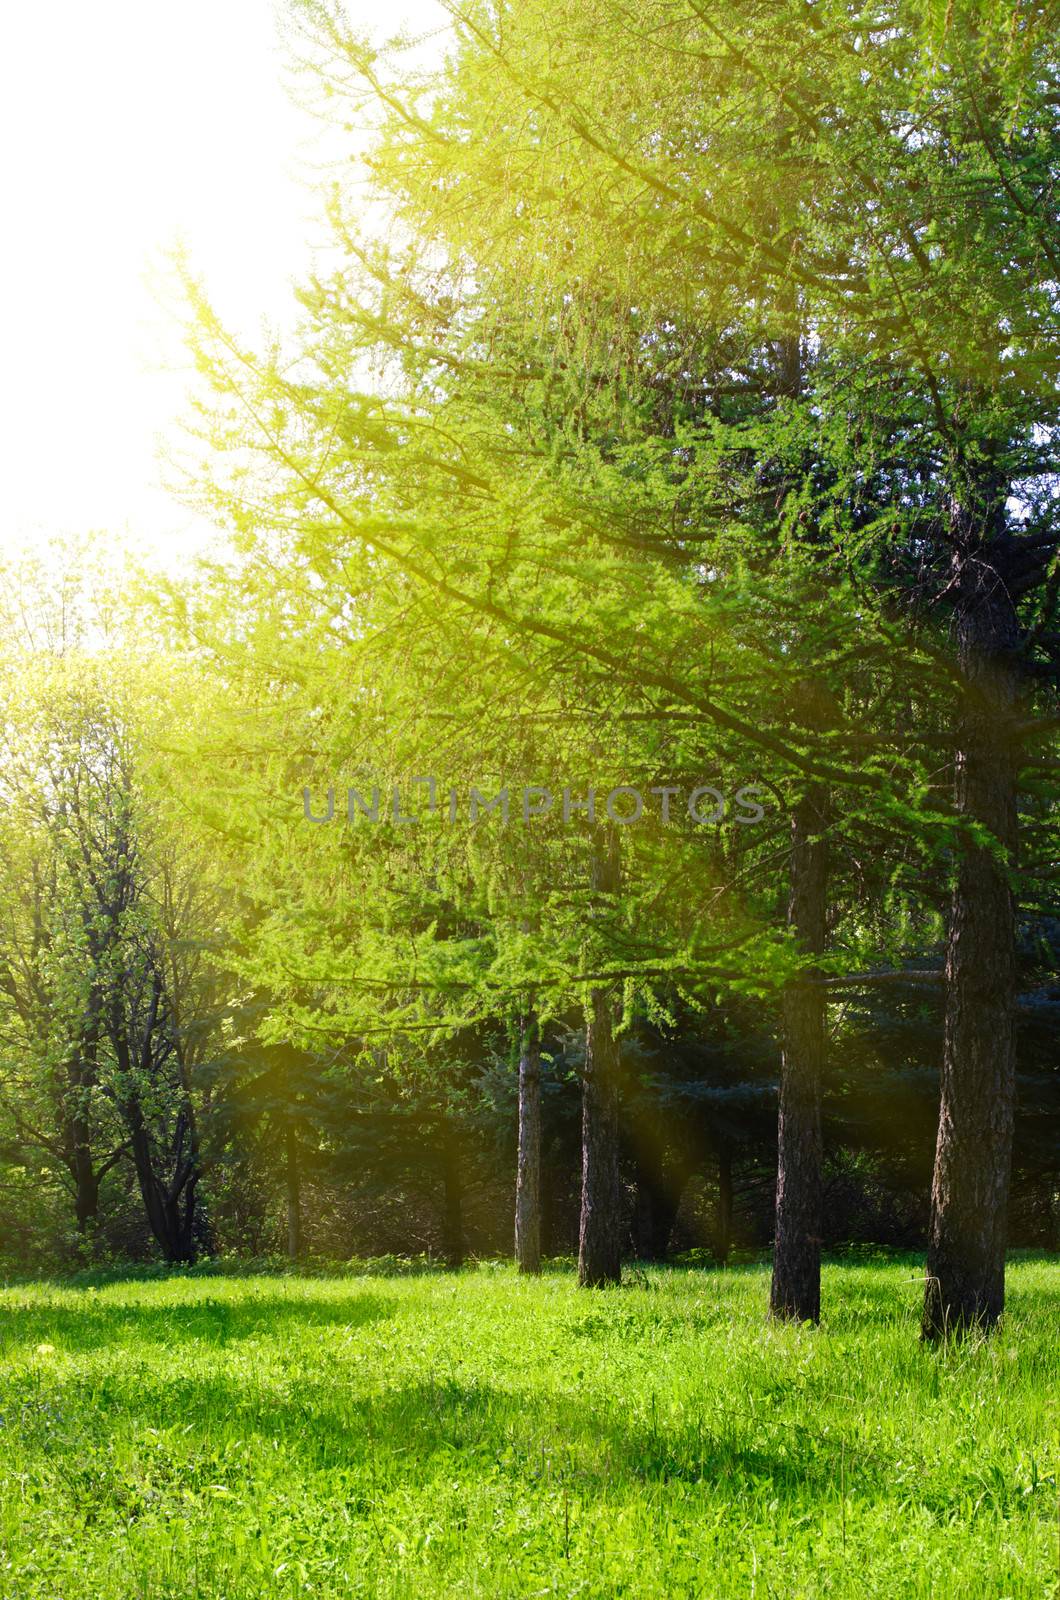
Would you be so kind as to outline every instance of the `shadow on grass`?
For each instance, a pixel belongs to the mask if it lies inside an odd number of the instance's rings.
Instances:
[[[35,1426],[40,1405],[58,1419],[70,1476],[78,1477],[79,1440],[92,1439],[94,1449],[114,1430],[155,1437],[178,1424],[184,1451],[212,1462],[207,1474],[214,1479],[229,1444],[243,1482],[255,1476],[255,1463],[281,1462],[298,1476],[332,1471],[347,1483],[366,1470],[376,1492],[398,1491],[452,1477],[459,1458],[462,1472],[495,1472],[499,1467],[531,1492],[551,1482],[592,1495],[608,1493],[617,1485],[673,1482],[723,1484],[733,1496],[768,1493],[786,1502],[833,1491],[840,1468],[839,1441],[822,1442],[801,1426],[708,1409],[677,1422],[631,1421],[623,1404],[588,1400],[578,1392],[548,1395],[438,1374],[368,1394],[354,1394],[345,1382],[351,1369],[337,1366],[324,1378],[300,1379],[292,1391],[220,1371],[210,1374],[121,1372],[61,1383],[42,1398],[26,1417],[26,1427]],[[863,1453],[857,1467],[847,1458],[848,1480],[865,1491],[887,1487],[888,1463]]]
[[[194,1264],[175,1264],[163,1262],[121,1262],[103,1266],[88,1267],[68,1273],[36,1274],[29,1272],[14,1273],[5,1278],[3,1287],[41,1287],[69,1290],[168,1281],[261,1278],[305,1280],[442,1276],[450,1270],[442,1260],[423,1256],[389,1256],[342,1259],[314,1258],[293,1262],[286,1256],[206,1258]]]
[[[660,1421],[651,1415],[631,1419],[623,1402],[571,1392],[547,1395],[439,1373],[368,1394],[352,1392],[350,1366],[334,1365],[330,1374],[279,1390],[252,1370],[241,1382],[230,1373],[116,1372],[94,1379],[82,1377],[0,1403],[0,1437],[8,1427],[24,1446],[50,1459],[50,1469],[84,1514],[120,1512],[128,1483],[135,1480],[138,1493],[195,1490],[255,1495],[279,1469],[286,1483],[309,1484],[316,1473],[329,1475],[354,1515],[375,1511],[381,1497],[502,1473],[527,1495],[563,1492],[609,1500],[669,1483],[704,1486],[734,1506],[805,1507],[807,1495],[820,1502],[834,1498],[841,1483],[852,1498],[885,1501],[893,1495],[893,1455],[831,1433],[827,1438],[799,1422],[705,1405],[701,1414]],[[1013,1474],[979,1472],[973,1458],[964,1470],[925,1471],[911,1499],[942,1520],[984,1511],[1006,1517],[1041,1514],[1041,1498]],[[174,1447],[127,1465],[116,1490],[108,1438],[116,1434],[127,1440],[174,1438]],[[1046,1499],[1056,1493],[1049,1477],[1037,1486]]]
[[[76,1306],[47,1304],[6,1307],[0,1313],[0,1353],[48,1342],[66,1354],[146,1342],[180,1347],[194,1341],[220,1347],[257,1335],[296,1337],[301,1329],[331,1326],[357,1327],[396,1315],[397,1301],[373,1293],[287,1295],[264,1292],[232,1300],[205,1296],[186,1303],[117,1305],[88,1295]]]
[[[717,1487],[734,1499],[767,1497],[787,1506],[834,1497],[842,1480],[852,1496],[886,1499],[893,1493],[894,1457],[859,1438],[855,1444],[833,1431],[823,1435],[803,1421],[706,1405],[701,1413],[660,1421],[651,1414],[631,1420],[626,1404],[572,1390],[559,1395],[505,1388],[491,1382],[437,1374],[366,1395],[351,1393],[340,1376],[300,1383],[296,1395],[286,1399],[250,1386],[237,1398],[230,1384],[178,1381],[180,1418],[200,1429],[203,1440],[216,1438],[218,1417],[237,1438],[251,1431],[270,1447],[265,1454],[297,1464],[302,1471],[336,1472],[345,1482],[367,1466],[375,1490],[404,1490],[458,1473],[494,1473],[499,1466],[529,1492],[552,1483],[590,1495],[610,1495],[617,1486],[679,1483]],[[968,1496],[1006,1515],[1030,1510],[1023,1483],[999,1473],[987,1483],[972,1460],[966,1473],[925,1473],[918,1486],[917,1502],[939,1517],[967,1507]]]
[[[13,1389],[0,1407],[29,1442],[35,1428],[71,1485],[81,1479],[86,1441],[105,1449],[108,1437],[177,1431],[183,1441],[173,1456],[175,1474],[186,1450],[191,1474],[201,1469],[210,1484],[219,1477],[217,1451],[231,1445],[232,1489],[281,1462],[295,1475],[333,1471],[349,1483],[364,1473],[376,1492],[407,1489],[464,1471],[503,1472],[531,1492],[551,1483],[605,1496],[616,1486],[676,1482],[713,1485],[735,1501],[770,1495],[785,1504],[834,1494],[843,1473],[849,1494],[885,1499],[892,1490],[893,1454],[880,1453],[863,1439],[842,1444],[842,1429],[819,1432],[785,1405],[781,1387],[755,1384],[756,1407],[741,1408],[735,1386],[730,1407],[708,1401],[680,1416],[630,1415],[629,1401],[572,1387],[563,1391],[518,1387],[468,1376],[443,1357],[436,1368],[400,1374],[385,1388],[385,1374],[347,1358],[341,1339],[313,1351],[320,1368],[286,1382],[283,1357],[318,1329],[362,1326],[395,1318],[404,1301],[351,1283],[346,1290],[311,1283],[289,1293],[279,1283],[231,1300],[204,1293],[189,1303],[117,1305],[87,1294],[72,1305],[14,1305],[0,1313],[0,1335],[11,1348],[50,1342],[62,1353],[117,1347],[111,1369],[44,1373],[27,1412]],[[915,1501],[942,1518],[973,1500],[1014,1515],[1030,1505],[1014,1475],[984,1484],[969,1460],[967,1476],[924,1473]],[[588,1296],[566,1333],[586,1337],[609,1333],[638,1335],[626,1295]],[[239,1365],[182,1363],[181,1347],[223,1347],[260,1334],[275,1346]],[[878,1296],[894,1293],[885,1285],[859,1285],[851,1319],[875,1321]],[[124,1362],[143,1343],[166,1346],[166,1359]]]

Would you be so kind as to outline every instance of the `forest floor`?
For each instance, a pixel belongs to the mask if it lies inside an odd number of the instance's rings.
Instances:
[[[179,1275],[0,1289],[0,1595],[6,1600],[264,1600],[268,1597],[515,1597],[813,1597],[1052,1600],[1058,1585],[1060,1410],[1060,1261],[1033,1257],[1012,1264],[1005,1329],[993,1339],[937,1353],[917,1343],[918,1267],[913,1260],[828,1265],[825,1275],[826,1322],[820,1331],[766,1325],[767,1269],[647,1270],[618,1291],[579,1292],[569,1269],[521,1281],[510,1267],[483,1266],[454,1275],[332,1277]]]

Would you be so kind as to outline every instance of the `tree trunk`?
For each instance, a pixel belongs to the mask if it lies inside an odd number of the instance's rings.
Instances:
[[[787,985],[783,1000],[783,1033],[778,1138],[778,1160],[774,1256],[769,1313],[777,1319],[818,1322],[820,1314],[820,1263],[822,1172],[821,1088],[826,1036],[826,995],[812,968]],[[827,844],[823,834],[828,822],[828,793],[821,785],[812,785],[796,805],[792,822],[791,879],[789,923],[804,954],[819,955],[825,948],[828,869]]]
[[[540,1050],[536,1019],[530,1015],[524,1025],[519,1061],[518,1100],[518,1143],[515,1221],[515,1252],[519,1273],[538,1274],[541,1266],[541,1105]]]
[[[154,1079],[156,1066],[156,1036],[161,1026],[163,994],[162,975],[156,971],[152,980],[151,1001],[137,1052],[135,1072],[120,996],[112,999],[109,1032],[124,1093],[118,1104],[128,1135],[129,1148],[149,1225],[167,1262],[174,1264],[194,1263],[197,1252],[197,1186],[201,1175],[196,1121],[180,1047],[174,1049],[179,1067],[178,1091],[181,1097],[167,1163],[173,1168],[169,1179],[159,1172],[155,1143],[144,1112],[137,1079]]]
[[[70,1123],[70,1132],[72,1140],[71,1168],[75,1189],[75,1214],[77,1230],[83,1235],[88,1231],[89,1224],[98,1215],[99,1193],[99,1181],[94,1168],[88,1125],[81,1117],[75,1117]]]
[[[642,1162],[638,1170],[635,1238],[637,1253],[642,1259],[660,1262],[666,1260],[673,1231],[687,1179],[685,1172],[669,1170],[657,1175]]]
[[[579,1284],[583,1287],[600,1287],[621,1282],[622,1224],[619,1125],[619,1053],[614,1035],[611,996],[605,987],[591,989],[586,1030],[585,1064],[582,1085],[582,1178],[579,1229]],[[615,915],[614,901],[620,884],[620,860],[615,827],[595,829],[591,883],[597,903],[592,910],[602,930],[599,943],[606,941],[608,925]]]
[[[675,1179],[673,1184],[665,1187],[661,1193],[657,1194],[653,1210],[651,1242],[652,1249],[651,1260],[662,1262],[667,1259],[674,1227],[676,1222],[685,1185],[685,1179]]]
[[[600,1287],[621,1282],[621,1230],[622,1212],[619,1157],[619,1085],[618,1050],[613,1031],[610,1000],[606,991],[596,988],[591,993],[591,1013],[586,1032],[586,1052],[582,1097],[582,1188],[579,1245],[579,1284],[584,1287]]]
[[[1015,906],[1006,870],[1016,843],[1016,767],[1010,730],[1019,697],[1014,654],[1019,635],[1012,601],[985,545],[963,555],[956,615],[958,664],[966,684],[960,715],[954,798],[959,817],[981,825],[996,843],[995,848],[964,835],[951,903],[946,960],[946,999],[939,1125],[933,1178],[923,1325],[924,1337],[936,1339],[974,1327],[991,1329],[1003,1312],[1008,1197],[1012,1152],[1015,1088]]]
[[[457,1145],[449,1119],[444,1117],[441,1129],[441,1147],[443,1178],[443,1246],[447,1265],[454,1271],[462,1267],[464,1258],[462,1207],[462,1184]]]
[[[302,1227],[300,1171],[296,1129],[292,1120],[288,1117],[285,1133],[285,1164],[288,1256],[293,1261],[299,1260],[302,1253]]]
[[[134,1103],[125,1115],[130,1131],[130,1150],[148,1222],[165,1259],[169,1264],[192,1264],[196,1257],[195,1203],[196,1175],[190,1171],[175,1193],[159,1180],[154,1169],[150,1136],[138,1105]]]
[[[716,1232],[716,1258],[720,1266],[726,1266],[731,1250],[733,1207],[732,1148],[725,1142],[718,1149],[718,1183],[719,1187]]]
[[[542,1147],[540,1205],[542,1255],[546,1258],[567,1251],[569,1240],[560,1238],[558,1210],[560,1179],[553,1150],[546,1141],[543,1132]]]
[[[178,1041],[175,1047],[183,1099],[172,1154],[173,1174],[166,1186],[167,1201],[172,1207],[179,1240],[180,1260],[195,1261],[201,1253],[211,1254],[214,1247],[213,1228],[199,1192],[203,1171],[197,1118],[186,1061]],[[183,1212],[180,1206],[183,1191]]]
[[[92,1131],[88,1113],[89,1098],[98,1076],[98,1043],[99,1033],[98,996],[94,989],[89,1008],[89,1020],[67,1069],[67,1090],[63,1144],[74,1185],[76,1226],[79,1233],[86,1234],[89,1224],[98,1215],[100,1179],[96,1169],[91,1140]]]

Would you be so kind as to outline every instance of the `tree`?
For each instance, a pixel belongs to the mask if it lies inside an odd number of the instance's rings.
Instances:
[[[518,1067],[518,1137],[515,1224],[515,1253],[519,1272],[532,1275],[538,1273],[541,1265],[541,1055],[537,1021],[531,1012],[524,1020],[521,1031]]]
[[[554,319],[568,285],[643,319],[653,343],[675,314],[702,328],[740,327],[742,348],[806,334],[820,354],[798,412],[830,472],[795,476],[777,508],[810,516],[828,535],[839,571],[854,566],[876,594],[898,604],[898,648],[921,647],[947,663],[955,688],[951,726],[959,850],[949,922],[946,1032],[924,1334],[996,1322],[1003,1304],[1004,1238],[1012,1132],[1015,908],[1011,890],[1021,746],[1056,732],[1053,697],[1037,719],[1029,705],[1055,677],[1050,634],[1057,596],[1054,480],[1049,444],[1056,426],[1056,264],[1047,201],[1057,164],[1056,61],[1044,19],[999,3],[940,8],[897,0],[865,25],[837,5],[795,10],[778,2],[741,15],[711,4],[651,8],[635,21],[609,0],[573,12],[548,0],[523,0],[497,16],[483,6],[454,6],[459,45],[441,94],[392,114],[376,169],[398,195],[401,216],[473,260],[479,279],[518,278],[529,314]],[[330,6],[309,13],[337,58],[377,85],[377,71]],[[581,323],[587,374],[617,344],[632,359],[615,315]],[[755,388],[759,375],[753,356],[700,380],[707,392]],[[831,779],[857,787],[847,770]]]

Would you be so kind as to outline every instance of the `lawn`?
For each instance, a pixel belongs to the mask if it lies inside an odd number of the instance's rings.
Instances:
[[[1051,1597],[1057,1593],[1060,1263],[1038,1259],[1013,1264],[1006,1327],[995,1339],[936,1354],[917,1343],[918,1267],[913,1261],[828,1265],[824,1277],[827,1324],[819,1331],[766,1325],[767,1268],[647,1271],[618,1291],[580,1292],[567,1269],[522,1282],[507,1265],[449,1275],[312,1277],[176,1275],[75,1287],[41,1284],[0,1290],[0,1596],[28,1600],[236,1600],[302,1596],[885,1597]]]

